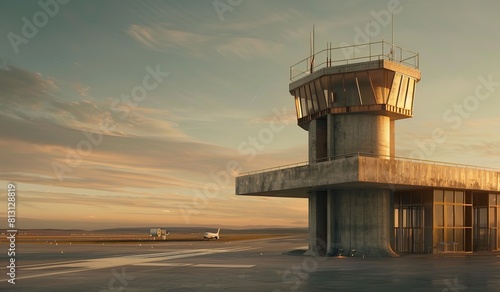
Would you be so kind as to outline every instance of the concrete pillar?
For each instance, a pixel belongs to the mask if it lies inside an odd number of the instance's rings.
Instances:
[[[327,120],[325,119],[317,119],[316,131],[316,158],[319,162],[326,159],[328,156],[328,147],[327,143],[328,137],[328,133]]]
[[[328,114],[327,117],[327,126],[326,124],[327,130],[327,151],[328,157],[335,157],[336,154],[335,149],[335,138],[334,134],[335,124],[335,116],[331,114]]]
[[[339,248],[338,244],[340,240],[334,240],[339,237],[338,230],[339,232],[338,220],[335,216],[339,214],[338,208],[339,206],[338,202],[338,198],[335,194],[335,190],[328,190],[327,197],[327,254],[330,256],[335,256]]]
[[[395,120],[391,120],[390,123],[390,156],[394,157],[395,155],[396,150],[395,149],[395,141],[396,143],[395,134]]]
[[[375,257],[388,256],[397,256],[391,247],[390,241],[392,232],[391,231],[390,218],[391,194],[389,190],[376,190],[356,189],[352,190],[344,189],[337,189],[329,193],[328,200],[328,215],[329,219],[328,234],[328,242],[327,246],[329,254],[334,255],[341,253],[348,256],[351,250],[356,250],[355,256]],[[344,252],[340,252],[341,248]]]
[[[308,193],[309,209],[309,248],[306,254],[316,256],[322,256],[326,255],[327,245],[327,197],[326,192],[318,191],[320,192],[312,192]]]
[[[394,190],[391,189],[390,192],[390,196],[389,201],[390,205],[389,207],[390,215],[389,213],[390,227],[390,244],[391,248],[393,251],[396,250],[396,247],[394,246],[395,242],[395,234],[394,230],[395,222],[395,217],[394,210],[395,206],[394,199]]]
[[[308,127],[308,149],[309,153],[308,157],[309,163],[315,163],[316,161],[317,153],[317,149],[316,145],[317,141],[317,119],[313,119],[315,120],[310,121]]]

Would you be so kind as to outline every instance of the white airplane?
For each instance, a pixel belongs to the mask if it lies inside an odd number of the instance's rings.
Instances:
[[[210,232],[206,232],[204,235],[204,238],[207,239],[217,239],[221,238],[219,237],[220,227],[217,232],[217,233]]]

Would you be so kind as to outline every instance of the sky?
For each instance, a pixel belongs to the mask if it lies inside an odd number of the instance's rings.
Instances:
[[[386,1],[213,0],[201,1],[147,1],[62,0],[20,1],[2,1],[0,12],[0,184],[5,201],[9,182],[16,185],[18,228],[75,228],[88,229],[146,226],[197,226],[234,227],[258,226],[307,227],[307,199],[235,196],[234,179],[239,173],[307,161],[307,132],[297,126],[293,97],[288,93],[289,66],[309,56],[309,32],[314,24],[316,50],[324,49],[329,41],[334,46],[364,43],[370,34],[372,40],[392,41],[389,10],[394,12],[394,43],[419,53],[422,79],[417,86],[413,118],[396,122],[396,156],[500,168],[500,74],[499,1]],[[7,204],[2,205],[0,226],[6,226]]]

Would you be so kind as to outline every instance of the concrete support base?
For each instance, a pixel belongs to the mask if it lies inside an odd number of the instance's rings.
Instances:
[[[398,256],[392,249],[390,245],[391,235],[391,214],[390,206],[391,192],[388,190],[371,190],[355,189],[353,190],[332,190],[328,192],[327,200],[328,208],[328,237],[327,242],[328,254],[332,256],[341,255],[373,257],[387,257]]]
[[[327,254],[327,192],[312,192],[308,194],[309,196],[309,248],[305,255],[319,256],[323,256]]]

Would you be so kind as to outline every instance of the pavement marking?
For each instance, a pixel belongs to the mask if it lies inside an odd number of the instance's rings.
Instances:
[[[195,264],[194,267],[199,267],[218,268],[248,268],[255,267],[255,265],[240,265],[222,264]]]
[[[259,247],[240,247],[238,248],[204,249],[188,250],[150,254],[144,254],[115,257],[100,258],[80,261],[73,261],[53,263],[49,263],[45,265],[35,265],[25,268],[20,268],[19,271],[23,272],[28,271],[32,271],[62,268],[68,270],[50,272],[46,273],[16,277],[16,279],[25,279],[42,277],[87,271],[92,270],[111,268],[130,265],[137,265],[182,258],[187,258],[212,254],[234,252],[256,249]],[[8,279],[0,279],[0,282],[6,282]]]
[[[136,264],[132,264],[135,266],[146,266],[163,267],[179,267],[188,266],[192,266],[192,264],[176,263],[140,263]]]
[[[43,263],[39,264],[23,265],[19,265],[18,267],[19,269],[28,270],[31,268],[42,267],[40,266],[47,267],[47,265],[53,265],[66,264],[73,263],[82,262],[82,260],[75,260],[73,261],[66,261],[50,263],[51,264]]]
[[[251,268],[256,266],[254,265],[244,265],[222,264],[194,264],[174,263],[141,263],[137,264],[132,264],[135,266],[144,266],[165,267],[195,267],[216,268]]]

